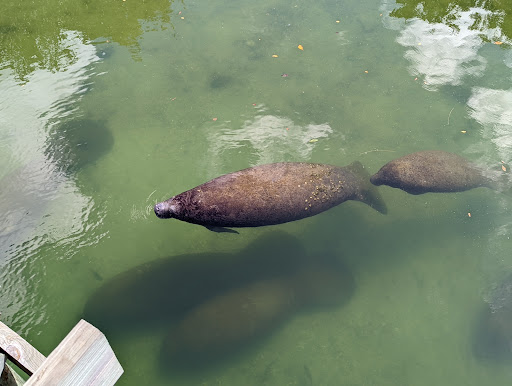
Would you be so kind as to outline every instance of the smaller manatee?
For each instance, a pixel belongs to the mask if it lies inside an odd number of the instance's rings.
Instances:
[[[419,151],[391,161],[382,167],[370,180],[375,185],[386,185],[404,190],[408,193],[416,195],[431,192],[458,192],[472,189],[478,187],[492,187],[492,181],[483,174],[481,169],[464,158],[452,153],[441,151]]]
[[[243,348],[262,339],[270,334],[295,314],[304,310],[327,309],[341,305],[349,299],[354,289],[354,281],[350,272],[332,256],[317,256],[317,258],[304,262],[293,272],[253,281],[239,287],[228,290],[205,301],[188,312],[183,318],[170,332],[163,344],[161,356],[162,363],[166,368],[170,365],[175,366],[182,370],[191,368],[197,370],[198,366],[205,366],[239,352]]]

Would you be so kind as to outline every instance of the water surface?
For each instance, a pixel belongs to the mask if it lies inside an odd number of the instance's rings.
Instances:
[[[508,384],[512,378],[511,363],[477,360],[472,351],[472,336],[479,312],[496,286],[512,271],[510,173],[512,140],[511,7],[473,1],[443,2],[397,1],[199,2],[181,1],[110,2],[99,0],[78,3],[48,0],[37,3],[8,2],[0,16],[0,271],[2,320],[32,343],[47,356],[80,318],[87,317],[105,332],[126,372],[118,384],[339,385],[461,385]],[[153,204],[223,174],[265,162],[302,161],[346,165],[358,159],[373,173],[392,158],[425,149],[452,151],[490,170],[502,185],[500,192],[482,188],[460,193],[412,196],[394,188],[378,187],[389,208],[386,216],[359,202],[348,202],[315,217],[284,225],[240,230],[240,234],[213,233],[201,227],[176,221],[157,219],[152,212]],[[162,346],[180,313],[224,291],[294,269],[296,261],[334,255],[355,281],[348,300],[335,306],[298,312],[255,341],[246,342],[236,354],[209,366],[199,364],[190,371],[172,371],[162,358]],[[184,271],[183,295],[176,294],[176,277]]]

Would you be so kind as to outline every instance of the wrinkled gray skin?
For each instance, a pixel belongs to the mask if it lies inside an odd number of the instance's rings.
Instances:
[[[382,167],[376,174],[371,177],[371,182],[375,185],[386,185],[403,190],[411,194],[421,194],[429,192],[457,192],[483,186],[491,187],[491,181],[482,174],[482,170],[464,158],[452,153],[441,151],[419,151],[391,161]]]
[[[154,212],[160,218],[174,218],[191,223],[203,225],[213,230],[217,227],[253,227],[284,223],[315,215],[349,200],[356,200],[364,202],[382,213],[386,213],[386,207],[375,188],[369,182],[369,176],[359,162],[355,162],[345,168],[330,165],[306,163],[278,163],[262,165],[221,176],[155,205]]]
[[[474,338],[473,345],[474,352],[477,357],[481,359],[504,360],[508,360],[512,359],[512,275],[510,275],[495,290],[489,303],[486,305],[479,318]]]

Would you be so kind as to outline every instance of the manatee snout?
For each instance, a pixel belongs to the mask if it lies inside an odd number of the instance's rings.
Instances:
[[[166,218],[172,218],[174,214],[176,209],[175,205],[171,203],[172,199],[158,203],[154,206],[154,211],[157,217],[165,219]]]
[[[378,186],[382,185],[384,183],[381,180],[380,176],[377,173],[370,178],[370,181],[373,185]]]
[[[393,176],[398,176],[402,175],[399,172],[389,165],[384,165],[377,173],[370,177],[370,181],[374,186],[388,185],[394,187],[397,185],[395,181],[397,178]]]
[[[161,218],[165,218],[168,217],[164,214],[166,214],[166,207],[165,202],[159,202],[161,203],[157,203],[154,207],[154,211],[157,217]]]

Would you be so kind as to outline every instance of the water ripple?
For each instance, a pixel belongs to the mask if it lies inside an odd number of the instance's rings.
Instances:
[[[241,128],[232,128],[225,125],[216,126],[216,129],[208,130],[209,154],[208,160],[210,168],[215,168],[208,173],[213,176],[217,174],[222,170],[223,159],[229,158],[229,153],[238,152],[239,148],[250,146],[254,156],[250,166],[266,163],[279,162],[288,160],[299,161],[309,161],[317,142],[327,138],[332,134],[333,130],[328,123],[300,125],[296,124],[289,118],[268,114],[258,114],[254,118],[246,120]],[[263,107],[257,106],[260,111]]]
[[[73,31],[62,31],[61,46],[73,59],[63,57],[59,71],[36,69],[21,83],[10,69],[6,69],[0,76],[0,147],[2,151],[0,157],[0,277],[2,296],[0,306],[3,320],[16,327],[20,333],[27,334],[30,330],[47,321],[47,300],[40,288],[47,275],[47,266],[50,261],[70,258],[84,247],[98,242],[107,233],[100,229],[106,212],[92,198],[82,193],[76,183],[74,176],[64,173],[61,168],[47,152],[49,130],[67,117],[78,114],[77,103],[90,86],[95,67],[90,65],[99,60],[94,45],[84,43],[80,33]]]

